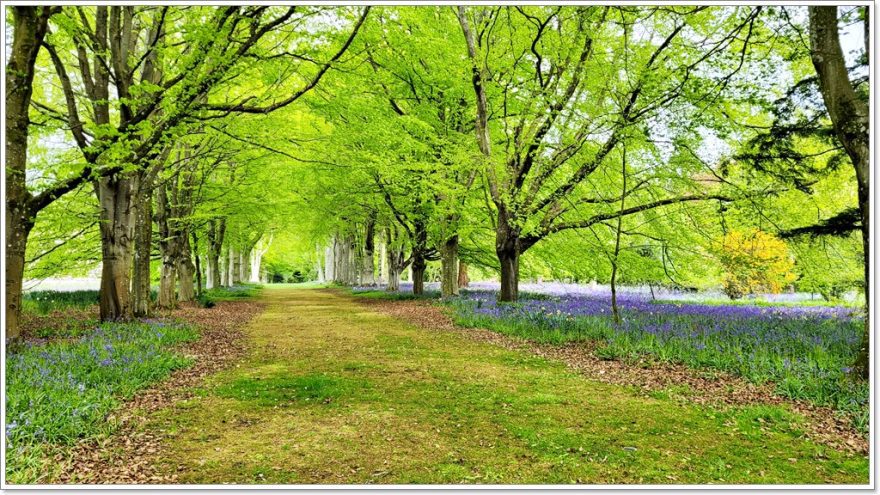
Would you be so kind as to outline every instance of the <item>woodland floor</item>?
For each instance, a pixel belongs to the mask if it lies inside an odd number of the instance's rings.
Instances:
[[[629,386],[593,380],[555,360],[467,336],[465,332],[433,331],[372,308],[339,291],[267,286],[260,297],[266,309],[245,327],[246,352],[225,369],[185,386],[187,393],[143,416],[144,420],[103,443],[99,456],[103,465],[148,465],[149,476],[136,476],[143,483],[378,483],[529,483],[671,483],[760,484],[868,483],[867,457],[807,440],[789,411],[777,406],[717,407],[680,401],[666,394],[646,395]],[[90,476],[94,466],[69,475],[67,482],[125,482],[126,478],[105,474]],[[151,437],[148,449],[140,448],[131,459],[139,435]]]

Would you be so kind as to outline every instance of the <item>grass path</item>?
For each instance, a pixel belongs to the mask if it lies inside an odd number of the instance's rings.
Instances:
[[[637,395],[626,388],[594,382],[566,370],[563,365],[529,355],[475,342],[452,332],[429,332],[369,310],[342,293],[296,288],[269,288],[262,292],[268,308],[247,329],[254,349],[243,363],[210,378],[198,391],[196,399],[178,403],[156,415],[145,427],[163,431],[166,436],[159,469],[177,474],[183,483],[716,483],[868,483],[868,462],[863,457],[850,457],[800,439],[783,410],[755,408],[725,412]]]

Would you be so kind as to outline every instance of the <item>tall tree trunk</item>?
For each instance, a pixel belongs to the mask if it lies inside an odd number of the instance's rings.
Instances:
[[[323,280],[326,282],[331,282],[333,279],[333,270],[332,247],[325,247],[323,257],[324,255],[323,272]]]
[[[251,250],[250,263],[250,267],[249,271],[250,275],[249,282],[260,283],[261,261],[263,253],[256,249]]]
[[[379,279],[378,281],[379,285],[386,285],[388,282],[388,268],[387,247],[384,241],[380,243],[379,250],[378,260],[379,268]]]
[[[130,279],[132,266],[133,222],[131,201],[132,197],[131,179],[120,174],[114,174],[98,180],[98,194],[100,206],[100,225],[102,249],[102,274],[100,290],[100,317],[102,321],[115,321],[132,319],[132,308],[130,296]]]
[[[216,288],[222,286],[221,277],[222,273],[220,271],[219,257],[211,252],[207,259],[206,287],[210,289]]]
[[[218,262],[218,268],[220,271],[220,287],[226,287],[229,285],[228,278],[229,271],[228,264],[228,258],[224,254],[219,257]]]
[[[518,300],[518,283],[519,255],[515,249],[514,250],[498,251],[497,254],[500,262],[501,272],[501,283],[499,300],[503,302],[514,302]]]
[[[268,251],[271,245],[273,236],[270,232],[268,238],[261,236],[255,243],[251,250],[250,265],[250,281],[256,283],[260,283],[263,270],[262,263],[262,258]]]
[[[179,245],[176,260],[177,264],[178,286],[178,301],[183,302],[192,302],[195,298],[195,288],[194,283],[195,267],[192,256],[193,256],[188,232],[189,227],[187,226],[178,231],[178,239]]]
[[[5,147],[6,213],[5,223],[6,233],[5,271],[6,283],[6,339],[16,340],[20,334],[19,323],[27,241],[35,220],[36,213],[29,205],[30,196],[26,184],[27,150],[29,127],[29,109],[31,101],[35,62],[42,42],[47,31],[50,7],[37,7],[15,6],[10,8],[13,20],[12,45],[6,67],[5,92],[6,121],[5,125],[6,143]]]
[[[230,246],[229,251],[230,281],[230,285],[234,285],[241,282],[240,273],[241,275],[240,260],[240,256],[238,250]]]
[[[224,271],[220,266],[220,261],[223,251],[222,249],[225,235],[225,218],[217,220],[211,219],[208,223],[209,255],[208,265],[211,276],[211,287],[220,287],[224,285]]]
[[[325,248],[324,273],[324,280],[327,282],[331,282],[335,281],[335,269],[336,265],[334,243],[335,245],[335,241]]]
[[[413,294],[418,295],[422,295],[424,292],[424,275],[427,264],[425,260],[421,255],[413,256],[413,261],[411,266],[412,270]]]
[[[404,268],[403,259],[404,253],[398,249],[390,248],[388,251],[388,264],[389,274],[388,278],[387,291],[392,292],[399,291],[401,273]]]
[[[175,286],[177,265],[176,260],[177,241],[174,236],[175,232],[172,228],[171,209],[168,199],[168,184],[162,184],[157,187],[156,208],[156,220],[159,237],[159,248],[161,261],[160,270],[160,281],[157,302],[157,307],[164,309],[174,309],[177,300]]]
[[[151,303],[150,292],[152,236],[152,188],[148,173],[139,173],[135,179],[134,210],[135,214],[134,266],[132,280],[132,297],[133,315],[137,317],[144,317],[149,316]]]
[[[157,306],[164,309],[173,309],[176,305],[177,298],[175,292],[176,268],[173,257],[166,255],[162,255],[162,264],[160,268],[160,285],[158,295]]]
[[[193,261],[195,262],[196,276],[196,295],[201,295],[204,286],[201,283],[205,280],[202,276],[202,256],[199,252],[199,239],[194,229],[191,233],[193,241],[192,243],[193,251]]]
[[[613,320],[618,326],[621,322],[619,310],[617,302],[617,276],[619,264],[620,245],[622,232],[623,213],[625,209],[625,200],[628,193],[627,186],[627,181],[628,177],[626,156],[626,142],[622,148],[622,180],[621,197],[619,211],[622,214],[617,217],[615,233],[615,241],[612,259],[611,286],[611,300]]]
[[[441,247],[441,293],[442,297],[453,297],[459,295],[458,264],[458,236],[454,235],[446,240],[446,241]]]
[[[33,217],[27,214],[22,215],[17,218],[12,215],[21,213],[16,206],[10,207],[7,200],[6,231],[6,264],[5,268],[6,282],[6,338],[12,340],[18,339],[20,335],[20,317],[25,256],[27,240],[33,225]]]
[[[344,256],[345,244],[344,240],[336,236],[334,239],[334,244],[333,246],[334,250],[333,254],[334,258],[334,282],[341,284],[345,284],[344,264],[345,266],[346,256]]]
[[[204,278],[206,290],[214,288],[215,286],[213,283],[214,272],[212,271],[211,260],[211,256],[209,253],[204,259],[203,264],[205,272],[205,278]]]
[[[347,235],[348,251],[348,269],[346,285],[351,286],[356,286],[358,283],[360,268],[360,264],[358,261],[358,248],[355,236],[352,234]]]
[[[325,270],[322,264],[322,258],[325,254],[325,252],[320,246],[320,244],[316,244],[315,250],[316,256],[315,262],[316,276],[315,280],[319,283],[325,283]]]
[[[470,280],[468,274],[468,266],[466,262],[459,260],[458,279],[458,286],[461,288],[465,288],[469,286]]]
[[[501,275],[501,288],[499,300],[503,302],[516,302],[518,298],[519,266],[520,244],[517,230],[511,226],[506,209],[499,207],[496,234],[496,253],[500,263]]]
[[[250,258],[251,248],[247,247],[239,251],[239,275],[240,281],[244,282],[249,281],[250,277]]]
[[[365,228],[364,245],[362,263],[362,268],[361,285],[368,286],[375,286],[376,282],[374,264],[375,238],[375,221],[371,217],[366,224]]]
[[[850,82],[842,49],[840,45],[837,6],[810,6],[809,10],[811,57],[819,78],[820,89],[837,137],[847,152],[854,167],[857,181],[863,245],[864,280],[866,307],[866,316],[862,339],[854,366],[854,372],[867,379],[870,372],[870,321],[868,313],[870,309],[870,244],[869,240],[870,226],[870,158],[869,111],[868,102],[860,98]],[[870,60],[869,35],[864,37],[866,56]],[[865,30],[868,34],[868,11],[865,10]]]

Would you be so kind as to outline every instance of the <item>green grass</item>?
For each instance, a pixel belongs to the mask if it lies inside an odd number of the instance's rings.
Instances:
[[[99,303],[99,291],[93,290],[65,291],[37,291],[25,292],[22,296],[22,311],[28,313],[40,315],[45,315],[53,311],[75,308],[76,309],[83,309]]]
[[[359,298],[387,300],[392,301],[417,300],[422,300],[439,299],[440,295],[438,291],[427,291],[423,294],[419,295],[408,292],[395,291],[391,292],[382,289],[368,290],[350,290],[349,288],[348,293]]]
[[[183,483],[793,483],[868,483],[868,459],[831,450],[801,438],[799,415],[781,406],[760,406],[719,410],[674,400],[687,390],[670,391],[670,396],[645,397],[633,389],[590,381],[559,364],[526,353],[475,342],[455,333],[426,331],[366,309],[340,293],[267,286],[263,293],[268,308],[249,328],[253,351],[240,366],[218,373],[196,390],[196,400],[181,402],[155,416],[144,428],[167,432],[160,470],[177,474]]]
[[[544,344],[558,345],[570,342],[592,341],[597,344],[594,353],[602,359],[644,364],[657,363],[678,363],[697,370],[721,370],[758,384],[772,382],[777,394],[790,399],[805,400],[821,406],[828,406],[849,417],[856,430],[867,435],[870,415],[869,387],[867,381],[855,379],[847,371],[855,359],[856,345],[863,328],[863,321],[857,318],[764,317],[759,310],[738,316],[719,311],[707,314],[670,311],[652,311],[652,307],[623,310],[621,325],[615,325],[609,313],[580,314],[564,304],[554,309],[554,302],[528,302],[497,304],[491,299],[462,299],[445,301],[453,310],[454,323],[464,327],[482,328]],[[704,305],[687,305],[692,309]]]
[[[6,479],[13,483],[32,483],[46,480],[54,463],[46,458],[60,448],[69,447],[79,440],[111,432],[115,425],[107,419],[110,412],[135,392],[165,377],[173,370],[186,366],[189,360],[174,353],[171,348],[175,344],[196,339],[198,333],[190,326],[156,322],[126,324],[106,323],[81,339],[25,346],[7,355],[6,388]]]
[[[259,296],[263,286],[259,284],[242,283],[229,287],[224,287],[208,289],[203,292],[203,296],[206,300],[213,301],[231,301],[249,299]]]

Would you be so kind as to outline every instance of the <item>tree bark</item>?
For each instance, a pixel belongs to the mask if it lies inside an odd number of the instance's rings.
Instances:
[[[272,240],[272,236],[270,233],[268,240],[264,241],[264,237],[262,235],[257,241],[251,250],[250,263],[250,281],[254,283],[261,283],[262,265],[262,259],[270,247]]]
[[[151,272],[150,268],[152,244],[152,187],[149,174],[140,172],[135,178],[134,208],[135,212],[134,266],[132,280],[132,296],[133,316],[138,317],[148,317],[151,309],[150,284]]]
[[[175,285],[177,264],[175,255],[176,243],[173,230],[170,226],[170,208],[167,195],[167,184],[163,184],[158,187],[156,201],[156,220],[159,237],[159,248],[161,260],[160,273],[160,282],[157,303],[157,307],[164,309],[173,309],[176,305],[176,296]]]
[[[218,268],[220,271],[220,287],[224,287],[228,286],[228,277],[229,271],[228,266],[228,259],[225,253],[219,257],[218,262]]]
[[[503,302],[516,302],[518,298],[519,266],[519,256],[522,251],[517,229],[512,226],[505,208],[499,206],[498,215],[498,221],[496,229],[496,253],[500,263],[501,279],[501,288],[499,300]]]
[[[365,228],[364,244],[362,264],[361,284],[365,286],[376,286],[376,281],[374,263],[375,241],[375,221],[371,217],[367,222]]]
[[[335,236],[333,242],[325,248],[324,258],[325,256],[324,265],[324,282],[331,282],[335,281],[335,269],[336,265],[335,254]]]
[[[458,284],[459,288],[465,288],[469,286],[468,266],[466,262],[462,261],[459,261],[458,278]]]
[[[194,283],[195,267],[192,257],[193,256],[188,234],[189,226],[184,227],[177,232],[177,238],[178,246],[176,260],[176,267],[178,279],[178,302],[192,302],[195,298],[195,288]]]
[[[346,235],[347,251],[347,270],[346,285],[351,286],[356,286],[358,283],[360,268],[358,261],[358,248],[355,236],[352,234]]]
[[[205,258],[201,255],[196,255],[193,259],[196,264],[196,296],[201,295],[205,290],[205,282],[207,274],[205,272],[205,265],[203,262]]]
[[[615,232],[615,241],[612,259],[611,286],[611,300],[613,320],[618,326],[621,322],[618,304],[617,303],[617,276],[619,265],[619,260],[623,215],[618,216]],[[625,200],[627,193],[627,181],[628,177],[626,155],[626,145],[625,141],[622,150],[622,185],[619,212],[625,211]]]
[[[868,315],[870,308],[870,200],[869,191],[870,187],[869,110],[867,101],[858,96],[849,79],[839,37],[837,6],[809,7],[811,57],[819,78],[821,92],[836,134],[851,160],[856,173],[863,245],[864,277],[866,312],[864,331],[854,366],[854,372],[867,379],[870,372],[870,327]],[[870,53],[867,36],[865,44],[866,55]]]
[[[345,284],[346,276],[345,271],[345,267],[347,260],[346,249],[345,247],[346,243],[344,239],[340,239],[338,235],[334,239],[334,259],[335,263],[334,270],[334,282],[341,284]]]
[[[209,256],[208,263],[211,276],[211,288],[224,286],[223,276],[224,272],[220,266],[220,261],[225,234],[226,225],[225,218],[217,220],[213,219],[209,220],[208,225]]]
[[[6,265],[5,269],[6,281],[6,339],[15,340],[20,337],[20,317],[26,245],[29,234],[33,226],[33,217],[26,215],[15,217],[9,212],[18,213],[18,209],[14,207],[10,208],[7,201],[6,232]]]
[[[379,279],[378,281],[379,285],[386,285],[388,282],[388,258],[386,244],[385,242],[381,242],[379,248],[378,260],[379,268]]]
[[[244,282],[249,281],[250,277],[250,258],[251,248],[247,247],[239,251],[239,277],[240,281]]]
[[[229,275],[230,286],[237,284],[241,282],[240,273],[241,275],[240,260],[240,256],[238,250],[230,246],[229,251],[229,257],[230,277]]]
[[[404,254],[402,250],[391,248],[388,251],[388,266],[389,274],[388,278],[387,291],[391,292],[395,292],[399,291],[401,273],[405,267],[404,260]]]
[[[132,265],[133,222],[131,201],[132,191],[130,178],[120,174],[115,174],[98,180],[98,197],[100,205],[100,226],[102,246],[102,274],[100,290],[100,317],[102,321],[124,321],[132,318],[132,308],[130,296],[130,280]]]
[[[441,281],[441,293],[442,297],[453,297],[459,295],[458,251],[458,236],[456,235],[446,240],[441,249],[441,270],[442,274]]]
[[[6,140],[5,150],[6,156],[5,170],[6,190],[6,254],[5,264],[6,290],[6,338],[13,341],[21,335],[19,323],[27,241],[35,220],[36,213],[29,204],[31,197],[26,186],[27,146],[30,122],[29,109],[31,103],[35,61],[48,27],[48,21],[52,11],[50,7],[37,7],[11,6],[13,27],[11,48],[6,68],[5,92],[6,118],[5,126]]]
[[[412,269],[413,295],[422,295],[424,292],[424,275],[427,264],[424,258],[420,255],[414,257],[411,267]]]
[[[497,255],[500,262],[501,272],[501,285],[500,289],[499,300],[503,302],[514,302],[518,300],[518,285],[519,253],[514,249],[512,250],[497,251]]]

